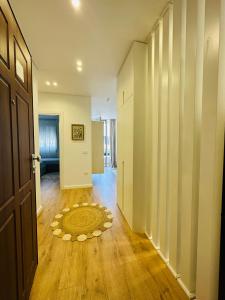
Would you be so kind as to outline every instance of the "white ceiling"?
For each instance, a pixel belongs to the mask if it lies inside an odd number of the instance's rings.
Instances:
[[[81,0],[81,6],[79,10],[75,10],[71,3],[71,0],[10,0],[13,9],[39,71],[39,87],[40,91],[74,94],[75,95],[88,95],[93,97],[93,106],[92,116],[95,118],[101,116],[105,118],[115,117],[116,113],[116,76],[120,66],[133,40],[144,41],[152,26],[156,20],[167,0]],[[78,73],[76,69],[76,60],[80,58],[83,62],[83,73]],[[49,87],[45,85],[46,80],[58,82],[58,87]],[[105,100],[110,97],[110,102]]]

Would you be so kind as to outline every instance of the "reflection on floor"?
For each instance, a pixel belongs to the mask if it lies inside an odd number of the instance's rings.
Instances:
[[[31,295],[30,300],[77,300],[81,299],[94,300],[124,300],[131,299],[138,300],[187,299],[183,292],[145,236],[132,233],[122,216],[116,204],[116,175],[110,169],[106,169],[105,175],[93,175],[94,188],[60,191],[57,175],[47,175],[42,181],[42,196],[44,209],[38,220],[39,256],[39,263]],[[66,242],[53,236],[49,226],[56,213],[64,207],[82,201],[91,201],[100,202],[112,210],[114,215],[113,228],[107,231],[99,238],[94,238],[83,243],[75,242]]]
[[[42,176],[41,179],[41,189],[42,199],[43,207],[45,206],[45,202],[48,198],[47,195],[54,189],[59,189],[59,173],[57,172],[55,173],[48,173]],[[59,190],[58,191],[59,193]]]

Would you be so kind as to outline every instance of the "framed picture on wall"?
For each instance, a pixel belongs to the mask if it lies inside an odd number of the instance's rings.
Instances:
[[[72,140],[75,141],[84,141],[84,125],[80,124],[72,124]]]

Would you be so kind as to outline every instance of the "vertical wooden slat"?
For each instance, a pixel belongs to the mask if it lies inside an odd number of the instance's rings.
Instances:
[[[154,95],[152,103],[152,147],[152,188],[151,192],[152,206],[151,224],[152,230],[152,241],[157,248],[159,244],[159,239],[158,216],[158,109],[159,109],[158,105],[159,83],[159,27],[157,27],[153,35],[154,62],[154,69],[153,73],[154,79]]]
[[[169,7],[163,16],[162,21],[162,44],[161,42],[162,50],[162,71],[160,75],[161,86],[160,109],[160,127],[159,138],[160,142],[159,163],[159,228],[160,250],[162,256],[167,260],[168,258],[168,237],[167,233],[168,223],[168,208],[167,187],[168,169],[167,171],[168,147],[168,104],[169,88],[168,84],[169,66]]]
[[[186,46],[184,98],[183,107],[182,129],[181,136],[182,149],[181,156],[182,154],[181,192],[181,233],[180,248],[181,252],[180,259],[180,277],[179,281],[188,292],[190,297],[195,294],[196,288],[196,269],[197,247],[197,240],[198,204],[199,169],[200,138],[201,108],[202,94],[201,96],[202,78],[202,50],[203,46],[201,42],[203,37],[201,17],[205,14],[198,8],[198,1],[187,1],[186,14]]]
[[[179,245],[178,241],[179,225],[178,219],[179,205],[178,189],[179,179],[179,142],[180,126],[179,117],[180,111],[181,89],[181,27],[181,0],[175,0],[173,6],[173,13],[172,20],[173,24],[172,33],[172,65],[172,72],[171,79],[172,83],[171,92],[169,100],[169,116],[168,127],[169,131],[168,148],[168,187],[169,217],[169,251],[169,261],[168,265],[176,277],[178,274],[178,259]]]
[[[224,12],[225,6],[225,2],[220,0],[211,1],[205,0],[205,23],[204,58],[203,81],[202,114],[201,139],[200,172],[199,197],[198,239],[197,266],[197,295],[198,299],[211,300],[218,299],[218,294],[219,252],[220,230],[221,208],[222,174],[223,168],[224,123],[225,109],[225,104],[224,100],[225,94],[224,82],[225,74],[225,43],[224,32],[225,16]],[[222,22],[220,26],[220,18]]]
[[[147,89],[146,112],[145,118],[146,122],[146,133],[145,137],[146,141],[146,148],[145,152],[146,162],[146,175],[145,188],[146,210],[146,219],[145,230],[148,237],[150,238],[152,237],[151,218],[151,210],[152,206],[151,203],[152,199],[151,197],[152,179],[151,175],[152,161],[152,111],[153,89],[153,73],[152,75],[153,69],[153,48],[152,36],[150,36],[150,40],[148,46],[148,74]]]
[[[184,95],[181,138],[182,148],[181,156],[182,154],[182,159],[181,188],[181,239],[180,272],[180,282],[189,293],[195,293],[195,271],[194,271],[196,244],[197,229],[195,226],[196,215],[195,204],[197,200],[194,198],[193,179],[193,173],[195,149],[194,141],[195,123],[195,105],[196,71],[196,42],[197,34],[196,36],[197,18],[197,5],[196,1],[186,1],[186,44],[185,67],[185,76]]]

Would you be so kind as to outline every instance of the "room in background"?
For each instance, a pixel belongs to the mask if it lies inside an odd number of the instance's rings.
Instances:
[[[55,115],[40,115],[39,118],[39,136],[40,148],[41,162],[40,169],[41,173],[41,177],[45,175],[45,174],[54,173],[59,173],[59,116]]]

